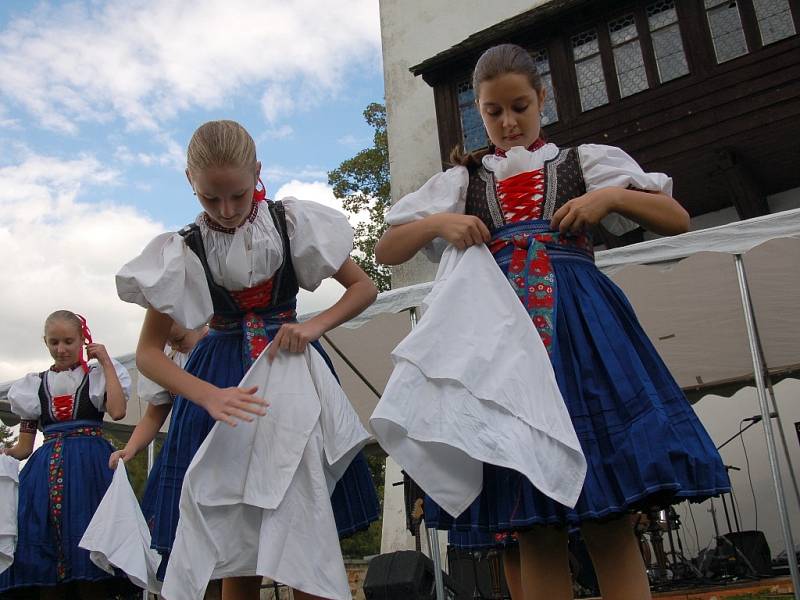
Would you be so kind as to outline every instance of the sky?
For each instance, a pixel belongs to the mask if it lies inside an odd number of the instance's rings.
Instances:
[[[371,143],[372,133],[361,115],[368,103],[383,101],[378,0],[224,0],[99,0],[51,1],[5,0],[0,3],[0,283],[0,383],[49,366],[49,358],[41,341],[43,320],[53,310],[66,308],[86,315],[96,340],[106,345],[113,356],[134,351],[144,310],[121,302],[116,295],[113,275],[157,234],[189,224],[200,210],[185,179],[185,146],[195,128],[207,120],[225,118],[240,121],[255,138],[269,198],[293,196],[341,208],[327,184],[327,172]],[[332,281],[299,299],[299,313],[318,310],[334,302],[342,287]]]

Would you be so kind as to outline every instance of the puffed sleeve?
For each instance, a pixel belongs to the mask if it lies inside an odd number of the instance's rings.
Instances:
[[[173,404],[173,398],[170,392],[155,382],[146,377],[140,372],[138,377],[137,392],[139,400],[144,401],[156,406],[160,405]],[[174,363],[183,369],[188,359],[188,355],[183,353],[176,352],[172,359]]]
[[[23,420],[37,421],[41,415],[41,406],[39,396],[39,391],[41,384],[41,376],[37,373],[29,373],[24,377],[14,382],[10,388],[7,395],[12,412]]]
[[[646,173],[636,161],[620,148],[605,145],[585,144],[578,147],[581,165],[588,192],[598,189],[609,187],[631,188],[643,191],[658,192],[672,196],[672,179],[664,173]],[[616,213],[611,213],[602,220],[602,225],[614,235],[621,235],[640,227],[636,222]]]
[[[184,242],[182,237],[175,233],[165,233],[158,236],[147,245],[140,255],[123,266],[116,276],[117,295],[124,301],[134,303],[146,308],[150,307],[169,316],[186,328],[193,329],[205,324],[213,314],[213,306],[204,270],[199,258]]]
[[[281,199],[286,211],[287,229],[290,242],[293,265],[299,285],[309,291],[315,290],[323,280],[338,272],[352,251],[354,234],[353,230],[344,214],[316,202],[299,200],[291,197]]]
[[[106,401],[106,380],[103,368],[98,364],[91,364],[88,376],[89,380],[89,392],[90,400],[95,407],[101,411],[105,411]],[[112,358],[112,362],[116,374],[122,388],[124,398],[126,402],[130,399],[131,378],[126,368],[116,360]]]
[[[464,214],[467,190],[469,183],[469,173],[466,167],[456,166],[432,177],[419,189],[401,198],[385,213],[385,222],[390,225],[399,225],[419,220],[436,214],[448,212],[453,213]],[[447,245],[446,241],[440,238],[436,238],[422,249],[423,253],[433,262],[438,262]]]

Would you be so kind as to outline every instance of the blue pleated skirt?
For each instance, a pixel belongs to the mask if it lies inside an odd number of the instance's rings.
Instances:
[[[620,289],[598,269],[587,255],[561,250],[548,252],[556,281],[555,328],[551,357],[556,378],[588,464],[584,487],[574,509],[555,502],[537,490],[523,475],[510,469],[484,464],[483,491],[470,507],[455,519],[427,497],[425,515],[428,526],[453,530],[452,543],[467,547],[486,547],[494,538],[486,533],[517,531],[536,525],[578,526],[582,521],[609,519],[627,512],[661,507],[686,499],[697,502],[730,490],[729,479],[715,446],[637,320],[632,307]],[[507,267],[499,260],[500,267],[506,272]]]
[[[174,541],[178,523],[180,494],[184,475],[195,453],[215,423],[214,419],[200,406],[178,395],[173,406],[168,434],[148,479],[142,502],[143,513],[151,529],[153,547],[167,558]],[[331,497],[331,501],[339,535],[344,537],[366,528],[379,517],[380,511],[376,490],[364,455],[359,453],[339,481]],[[237,386],[245,374],[242,358],[243,337],[241,331],[223,332],[212,330],[194,349],[186,366],[186,371],[199,378],[221,388]],[[330,360],[320,345],[315,345],[333,372]],[[166,561],[162,561],[162,573],[166,566]]]
[[[57,572],[58,549],[56,534],[49,518],[49,466],[55,443],[50,441],[44,444],[33,453],[19,475],[18,540],[14,561],[9,569],[0,574],[0,593],[17,588],[54,586],[76,581],[97,581],[113,579],[109,574],[95,566],[89,558],[89,552],[77,546],[112,480],[113,473],[107,464],[114,449],[108,441],[98,436],[78,436],[63,438],[63,493],[61,499],[61,544],[66,570],[65,577],[60,579]],[[100,426],[99,422],[76,421],[50,426],[47,431],[71,431],[80,426]]]

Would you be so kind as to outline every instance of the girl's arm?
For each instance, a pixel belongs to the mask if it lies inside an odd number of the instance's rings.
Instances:
[[[124,418],[126,414],[126,401],[124,393],[113,363],[106,349],[102,344],[95,343],[91,343],[86,346],[87,354],[87,359],[96,358],[103,370],[106,388],[106,411],[114,421],[118,421]]]
[[[375,256],[378,263],[388,265],[398,265],[410,259],[420,250],[436,238],[440,237],[461,250],[476,244],[487,243],[491,236],[485,224],[476,216],[451,213],[438,213],[410,223],[390,226],[375,246]]]
[[[35,440],[35,433],[20,431],[16,444],[10,448],[5,449],[0,451],[1,452],[18,460],[23,460],[28,458],[32,454]]]
[[[245,389],[234,387],[222,389],[189,374],[169,359],[163,351],[173,321],[170,317],[148,307],[145,317],[136,353],[137,368],[147,377],[177,395],[182,395],[202,407],[216,420],[221,420],[232,426],[236,426],[237,420],[252,421],[252,415],[265,415],[268,402],[255,396],[256,387]]]
[[[280,328],[268,350],[268,360],[273,360],[280,349],[295,353],[303,352],[309,343],[317,340],[325,333],[359,314],[373,302],[377,295],[377,289],[371,279],[352,259],[348,258],[333,278],[346,288],[345,293],[334,305],[304,323],[285,324]]]
[[[121,459],[126,462],[134,458],[141,450],[145,448],[153,441],[169,415],[171,408],[171,404],[154,405],[148,403],[145,413],[139,422],[136,426],[124,448],[113,453],[109,460],[109,466],[113,469],[115,469],[119,460]]]
[[[689,231],[689,216],[686,210],[673,198],[665,194],[614,187],[607,187],[590,192],[566,202],[553,216],[551,223],[552,229],[558,229],[562,232],[582,230],[589,226],[598,224],[609,213],[616,212],[638,223],[651,232],[662,235],[675,235]]]

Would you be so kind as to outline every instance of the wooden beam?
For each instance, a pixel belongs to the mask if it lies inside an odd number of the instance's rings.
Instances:
[[[769,210],[764,190],[745,162],[740,160],[732,150],[726,149],[716,152],[717,166],[717,174],[721,183],[725,186],[733,205],[736,209],[740,219],[747,219],[768,214]]]

